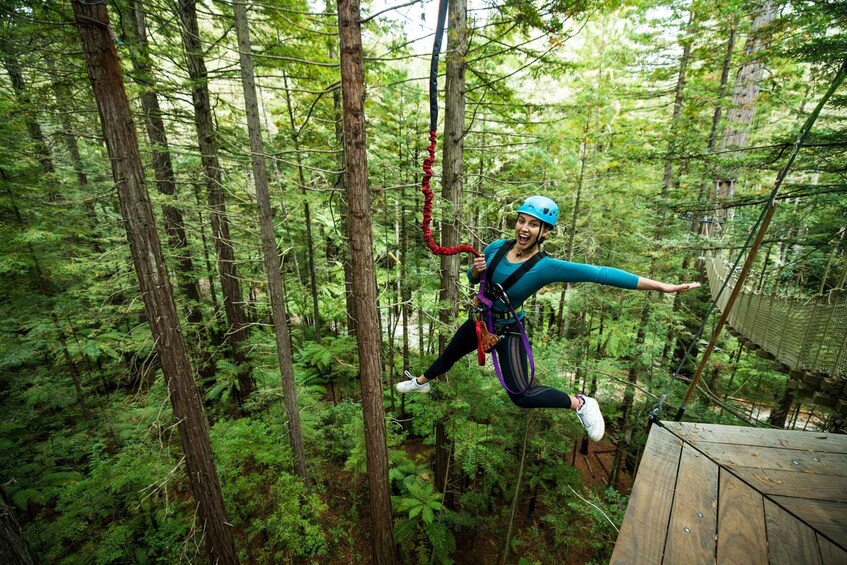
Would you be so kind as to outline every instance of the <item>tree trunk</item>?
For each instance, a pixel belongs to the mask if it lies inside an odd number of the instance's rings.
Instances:
[[[76,175],[79,187],[87,197],[82,200],[82,204],[85,210],[89,226],[88,238],[90,238],[92,249],[98,254],[103,253],[103,248],[99,239],[99,225],[94,204],[96,198],[89,197],[88,179],[79,149],[78,141],[73,129],[73,125],[71,119],[72,111],[68,103],[72,98],[72,94],[66,79],[61,78],[57,70],[53,57],[47,53],[45,60],[51,75],[51,84],[56,102],[60,121],[62,128],[62,137]]]
[[[367,467],[373,552],[372,559],[375,564],[394,564],[393,519],[390,500],[385,421],[381,372],[379,324],[376,308],[376,294],[369,190],[367,182],[367,158],[365,138],[364,97],[364,77],[359,0],[338,0],[338,20],[340,41],[345,159],[348,185],[348,226],[350,239],[352,272],[352,287],[358,318],[357,338],[360,366],[362,401],[366,440]]]
[[[467,46],[467,0],[457,0],[449,2],[448,23],[448,40],[446,60],[446,88],[443,163],[442,200],[445,205],[442,210],[440,246],[453,247],[459,245],[459,224],[463,183],[465,88],[465,79]],[[445,326],[452,327],[458,311],[458,283],[459,255],[441,255],[440,260],[440,320]],[[446,335],[441,335],[439,339],[440,350],[446,345]]]
[[[787,418],[790,412],[796,396],[796,390],[789,387],[787,382],[786,384],[786,388],[777,405],[772,411],[768,419],[768,423],[773,426],[779,428],[784,428],[786,423]]]
[[[233,5],[238,42],[241,72],[251,150],[251,161],[257,201],[265,267],[267,275],[273,323],[276,339],[278,361],[280,368],[285,407],[288,420],[289,439],[295,458],[295,472],[308,485],[309,481],[293,369],[293,364],[284,295],[280,275],[280,264],[273,224],[258,105],[246,8],[245,3],[236,1]]]
[[[676,153],[678,145],[679,126],[682,110],[687,71],[689,64],[693,39],[691,35],[695,16],[694,8],[689,8],[689,20],[683,31],[684,36],[681,41],[683,50],[679,63],[671,121],[668,131],[669,136],[666,156],[664,162],[660,199],[662,206],[660,213],[660,230],[659,237],[663,236],[662,232],[667,224],[667,210],[664,205],[670,193],[674,181],[673,164],[676,159]]]
[[[136,25],[128,25],[132,40],[129,52],[135,74],[135,78],[142,88],[141,101],[147,134],[151,149],[156,188],[160,193],[173,199],[177,192],[169,146],[153,77],[147,45],[146,17],[140,2],[135,0],[132,7],[131,21]],[[169,245],[175,254],[182,290],[189,299],[188,318],[189,322],[196,325],[202,323],[203,319],[200,309],[200,297],[199,288],[194,276],[194,268],[185,231],[182,213],[174,204],[162,204],[163,216]]]
[[[765,68],[764,63],[760,58],[760,53],[766,46],[770,38],[768,34],[762,33],[762,29],[774,19],[775,13],[771,0],[765,0],[756,13],[744,48],[745,60],[737,73],[731,106],[727,114],[727,126],[723,134],[719,148],[741,148],[747,146],[747,136],[751,125],[760,88],[759,84]],[[716,182],[717,195],[718,199],[728,199],[734,196],[734,173],[730,172]],[[717,215],[723,219],[728,212],[719,209]]]
[[[234,254],[230,238],[229,223],[227,216],[221,169],[217,154],[217,140],[212,118],[208,80],[197,21],[195,0],[183,0],[177,11],[182,24],[182,36],[190,79],[192,84],[192,96],[195,122],[205,179],[222,294],[228,325],[228,334],[232,348],[233,359],[238,369],[239,388],[237,398],[240,407],[254,388],[250,368],[240,345],[246,339],[248,331],[240,282],[238,278]]]
[[[573,256],[576,224],[580,210],[581,202],[581,193],[583,185],[586,162],[587,149],[589,138],[590,114],[588,115],[583,133],[583,139],[580,145],[580,168],[577,183],[574,207],[571,218],[566,259],[568,261],[573,261]],[[558,320],[557,336],[560,340],[567,334],[570,302],[569,296],[572,284],[567,282],[565,289],[561,292],[557,318]]]
[[[64,359],[67,364],[76,393],[85,418],[88,419],[90,415],[86,400],[82,390],[80,375],[76,364],[71,355],[67,346],[66,336],[55,313],[50,314],[57,332],[57,336],[62,350]]]
[[[9,76],[12,88],[18,101],[27,110],[31,110],[32,103],[29,99],[22,72],[17,60],[17,55],[11,51],[4,39],[0,43],[0,52],[2,52],[2,62]],[[26,111],[25,120],[30,136],[34,143],[36,156],[40,163],[44,174],[49,175],[55,172],[55,168],[53,164],[41,126],[35,118],[35,112]],[[55,196],[55,182],[50,181],[48,187],[52,190],[49,196]]]
[[[338,147],[338,168],[340,172],[338,176],[337,185],[341,192],[341,209],[342,237],[347,241],[349,230],[347,224],[347,212],[345,199],[347,194],[347,179],[345,167],[345,157],[341,94],[340,87],[332,90],[335,141]],[[349,245],[343,245],[341,253],[341,257],[344,273],[346,312],[346,322],[348,335],[353,336],[357,334],[357,315],[355,309],[356,300],[352,293],[352,270],[350,258]],[[329,37],[327,42],[330,61],[337,61],[336,44],[336,37]],[[329,16],[334,12],[331,0],[326,0],[326,12]]]
[[[447,34],[445,121],[444,132],[442,201],[446,206],[442,207],[441,236],[441,247],[453,247],[459,245],[459,225],[463,184],[465,87],[466,56],[468,48],[467,39],[467,0],[456,0],[449,3]],[[459,298],[458,287],[459,255],[441,255],[440,260],[440,319],[443,327],[453,327],[458,311]],[[449,475],[446,463],[450,459],[449,454],[450,445],[443,422],[440,418],[436,423],[435,469],[436,489],[443,491]],[[439,336],[439,350],[444,351],[448,337],[442,332]]]
[[[625,390],[623,402],[621,408],[620,428],[623,432],[616,448],[616,453],[610,475],[610,484],[617,485],[621,465],[630,448],[630,439],[632,431],[630,420],[638,378],[638,369],[640,365],[640,349],[629,358],[631,363],[628,372],[628,380],[629,384]],[[651,309],[651,300],[648,295],[642,308],[635,342],[639,348],[644,342],[646,334],[646,327]]]
[[[523,439],[518,474],[511,504],[510,517],[501,561],[501,565],[505,565],[507,562],[515,520],[517,512],[518,502],[521,497],[522,486],[530,428],[531,424],[530,411],[525,411],[525,431]]]
[[[161,361],[185,455],[186,466],[192,491],[195,498],[209,560],[214,563],[238,563],[231,528],[228,522],[209,439],[207,421],[192,375],[192,369],[183,338],[146,185],[136,134],[114,44],[110,32],[106,4],[83,4],[78,0],[72,1],[75,18],[82,44],[118,191],[120,206],[146,314]]]
[[[403,369],[404,373],[410,370],[410,342],[409,338],[410,322],[411,289],[409,282],[409,272],[407,267],[408,255],[408,236],[405,205],[406,199],[405,186],[401,189],[400,234],[400,281],[401,287],[400,292],[400,296],[402,304],[401,311],[403,330],[402,355]],[[395,408],[393,396],[392,398],[392,412]]]
[[[193,183],[195,199],[198,207],[198,219],[205,266],[209,284],[209,289],[213,307],[215,314],[212,318],[216,317],[220,309],[217,294],[214,275],[214,270],[211,262],[209,248],[206,237],[206,228],[201,209],[202,207],[202,200],[200,196],[200,188],[198,183]],[[213,341],[216,341],[214,335],[213,331]]]
[[[306,182],[299,142],[299,137],[295,121],[288,83],[287,75],[283,72],[284,92],[291,129],[291,136],[294,147],[299,184],[303,196],[304,218],[306,233],[307,251],[310,279],[310,285],[313,307],[313,321],[315,334],[314,339],[319,342],[321,338],[321,328],[317,286],[314,247],[314,243],[311,224],[312,224],[310,208],[306,191]]]
[[[12,508],[6,501],[5,494],[0,491],[0,562],[12,565],[33,565],[40,562],[26,539]]]

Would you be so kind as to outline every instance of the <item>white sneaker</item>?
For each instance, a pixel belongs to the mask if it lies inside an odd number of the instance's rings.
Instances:
[[[429,382],[422,384],[418,384],[417,377],[406,371],[404,373],[408,380],[399,382],[395,385],[395,389],[399,392],[404,393],[412,392],[423,393],[425,394],[430,392],[430,386]]]
[[[581,395],[575,395],[582,400],[583,404],[577,411],[577,415],[591,440],[597,442],[601,440],[604,434],[605,428],[604,420],[598,404],[595,399]]]

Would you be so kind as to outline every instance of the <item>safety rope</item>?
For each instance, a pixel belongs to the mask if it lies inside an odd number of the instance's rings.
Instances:
[[[430,143],[427,148],[428,156],[424,159],[423,168],[424,173],[421,189],[424,195],[424,202],[422,226],[424,241],[427,247],[433,254],[450,256],[465,252],[477,257],[481,255],[470,245],[463,244],[455,247],[442,247],[435,242],[431,227],[433,204],[433,194],[430,184],[433,173],[432,166],[435,160],[435,155],[437,140],[438,102],[438,89],[437,85],[438,65],[448,6],[448,0],[440,0],[436,31],[433,46],[430,69],[429,91],[430,113],[430,132],[429,137]]]
[[[422,227],[424,243],[433,254],[450,256],[462,253],[471,253],[475,258],[482,255],[470,245],[464,244],[453,247],[442,247],[436,243],[431,229],[433,192],[430,184],[433,173],[437,140],[438,104],[438,90],[437,83],[439,58],[447,14],[448,0],[440,0],[436,29],[431,57],[429,85],[430,119],[429,145],[427,149],[428,156],[424,159],[422,168],[424,172],[421,188],[424,198]],[[482,311],[475,313],[475,330],[477,337],[477,353],[479,365],[485,365],[485,353],[490,351],[495,371],[501,384],[511,394],[522,394],[531,388],[534,380],[535,367],[529,342],[520,319],[506,298],[505,303],[513,314],[531,365],[531,375],[529,385],[522,391],[513,391],[507,385],[502,375],[495,348],[499,338],[496,334],[493,319],[493,300],[487,297],[486,271],[482,271],[477,299]]]

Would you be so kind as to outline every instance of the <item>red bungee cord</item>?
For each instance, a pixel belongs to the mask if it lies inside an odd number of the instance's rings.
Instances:
[[[423,166],[424,173],[421,190],[425,198],[423,212],[423,220],[421,225],[423,232],[424,241],[428,249],[435,255],[455,255],[463,252],[472,254],[474,257],[481,256],[472,246],[465,244],[453,247],[442,247],[435,242],[430,224],[432,220],[432,208],[433,194],[430,185],[430,180],[433,174],[432,166],[435,159],[436,140],[437,136],[436,131],[433,127],[430,131],[430,144],[427,148],[429,156],[424,159]]]
[[[427,149],[428,155],[423,162],[423,176],[421,188],[425,198],[424,202],[422,228],[424,241],[428,249],[435,255],[453,255],[465,252],[477,257],[482,255],[471,246],[465,244],[452,247],[442,247],[435,242],[430,225],[432,218],[432,205],[433,195],[430,185],[430,181],[433,174],[432,166],[434,162],[437,138],[437,121],[438,111],[437,88],[438,62],[447,10],[448,0],[440,0],[437,25],[431,59],[429,89],[430,115],[430,143]],[[486,296],[486,270],[480,274],[479,291],[475,302],[476,310],[474,317],[479,365],[484,365],[486,351],[491,351],[495,372],[503,387],[511,394],[522,394],[533,386],[535,367],[529,342],[520,320],[517,321],[532,370],[530,382],[526,388],[520,392],[512,391],[507,385],[502,375],[494,348],[499,338],[494,332],[494,327],[491,311],[494,302]],[[517,314],[507,302],[513,316],[517,319]],[[487,313],[489,321],[483,321],[483,313]]]
[[[430,185],[430,180],[433,174],[432,166],[435,160],[435,154],[437,134],[438,109],[437,90],[438,63],[447,12],[448,0],[440,0],[437,24],[434,40],[430,67],[429,88],[430,116],[430,144],[427,149],[428,155],[424,160],[423,165],[424,174],[421,189],[425,197],[423,213],[423,220],[421,225],[426,246],[434,255],[453,255],[464,252],[472,254],[476,257],[480,255],[471,245],[461,245],[454,247],[442,247],[435,242],[430,225],[432,218],[432,205],[433,195]]]
[[[429,97],[430,105],[430,132],[429,139],[430,143],[427,148],[428,156],[424,159],[422,168],[424,172],[421,188],[424,198],[423,219],[421,224],[424,241],[427,247],[433,254],[443,256],[455,255],[461,253],[469,253],[476,257],[482,255],[470,245],[464,244],[453,247],[442,247],[435,242],[431,227],[433,202],[433,195],[430,184],[433,173],[437,140],[437,123],[438,111],[437,88],[438,62],[447,11],[448,0],[440,0],[437,24],[433,47],[430,69]],[[478,365],[485,365],[484,335],[489,331],[480,314],[475,321],[475,329],[477,336]],[[484,296],[485,278],[485,271],[481,275],[480,290],[480,295]]]

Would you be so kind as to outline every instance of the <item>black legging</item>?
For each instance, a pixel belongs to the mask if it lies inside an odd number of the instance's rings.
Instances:
[[[528,360],[521,336],[515,328],[499,341],[496,348],[503,378],[510,389],[520,391],[526,388],[529,382]],[[422,375],[428,379],[432,379],[448,372],[457,361],[466,355],[477,350],[477,339],[474,321],[469,319],[457,330],[443,353]],[[534,386],[522,394],[508,393],[513,403],[522,408],[571,408],[571,402],[568,394],[553,388],[544,386]]]

